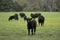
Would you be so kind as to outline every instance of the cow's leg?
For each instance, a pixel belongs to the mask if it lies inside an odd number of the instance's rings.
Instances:
[[[30,35],[30,29],[28,29],[28,35]]]
[[[40,25],[41,21],[42,20],[38,20],[38,24]]]
[[[31,32],[33,36],[33,29],[31,29]]]
[[[34,36],[36,32],[36,28],[34,28]]]
[[[44,24],[44,22],[41,22],[41,26],[45,25]]]
[[[16,17],[16,20],[18,20],[18,17]]]
[[[41,27],[43,23],[41,21]]]
[[[17,20],[16,17],[13,19]]]
[[[18,20],[18,18],[15,19]]]
[[[45,25],[44,24],[44,22],[41,22],[41,26]]]
[[[38,24],[40,25],[40,21]]]

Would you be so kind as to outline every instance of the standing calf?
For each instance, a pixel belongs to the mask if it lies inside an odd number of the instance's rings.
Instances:
[[[34,33],[35,35],[36,29],[36,22],[33,18],[33,20],[31,19],[27,19],[27,23],[28,35],[30,35],[30,29],[33,36]]]
[[[28,20],[27,19],[27,16],[24,16],[24,21]]]
[[[40,24],[41,22],[41,26],[44,25],[44,20],[45,20],[44,16],[40,15],[38,18],[38,23]]]

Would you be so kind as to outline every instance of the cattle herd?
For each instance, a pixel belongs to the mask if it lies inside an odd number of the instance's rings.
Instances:
[[[41,16],[41,13],[34,13],[36,14],[31,13],[30,15],[31,17],[30,18],[25,15],[25,13],[19,13],[20,17],[24,19],[24,21],[27,21],[27,23],[28,35],[30,35],[30,31],[31,29],[31,34],[34,35],[35,35],[36,31],[36,29],[37,23],[35,19],[38,18],[38,24],[41,24],[42,27],[44,24],[45,18],[42,14]],[[16,12],[14,15],[10,16],[8,20],[9,20],[9,21],[14,19],[17,20],[18,20],[18,14]]]

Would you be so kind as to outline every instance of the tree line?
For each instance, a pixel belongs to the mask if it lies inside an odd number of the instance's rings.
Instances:
[[[59,12],[60,10],[60,0],[0,0],[0,12],[13,11],[19,11],[17,12],[24,11],[31,11],[35,12],[35,11],[39,12],[40,11],[44,11],[55,12]]]

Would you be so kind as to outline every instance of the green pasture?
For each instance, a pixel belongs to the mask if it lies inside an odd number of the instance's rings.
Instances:
[[[45,18],[45,22],[44,26],[41,27],[41,25],[38,25],[38,22],[37,25],[36,35],[32,35],[34,36],[31,35],[28,35],[27,30],[27,23],[28,22],[24,21],[24,19],[19,16],[19,20],[18,21],[16,20],[8,21],[8,19],[10,16],[15,14],[16,13],[19,15],[20,12],[0,12],[0,40],[60,40],[60,12],[40,12]],[[30,16],[31,12],[24,12],[29,18]],[[32,12],[32,13],[36,13],[34,12]],[[37,21],[37,17],[36,20]]]

